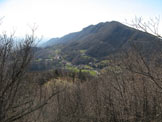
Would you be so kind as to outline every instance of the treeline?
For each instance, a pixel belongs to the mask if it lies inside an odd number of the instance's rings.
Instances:
[[[45,83],[41,87],[43,88],[42,95],[42,99],[47,96],[53,92],[58,93],[56,92],[61,91],[50,100],[47,105],[35,112],[32,116],[31,120],[35,119],[40,122],[48,122],[52,121],[57,122],[157,122],[161,121],[162,117],[162,103],[161,105],[162,97],[162,84],[161,80],[162,78],[161,74],[162,72],[161,67],[157,67],[155,64],[157,59],[160,55],[156,55],[152,56],[152,60],[148,61],[148,59],[143,57],[138,50],[134,47],[127,52],[123,52],[120,58],[118,57],[113,60],[111,64],[111,68],[109,68],[102,74],[99,77],[91,79],[86,79],[82,83],[80,78],[74,81],[76,82],[71,82],[66,78],[59,81],[56,79],[52,79]]]

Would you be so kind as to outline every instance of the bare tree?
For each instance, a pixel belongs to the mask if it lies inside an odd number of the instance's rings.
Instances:
[[[55,91],[46,97],[42,97],[40,93],[41,92],[41,88],[33,82],[31,82],[28,73],[28,67],[32,59],[34,54],[33,50],[35,46],[36,38],[34,34],[35,30],[36,29],[32,29],[32,34],[30,35],[26,35],[25,38],[17,41],[13,34],[9,36],[5,33],[0,35],[0,122],[11,122],[22,119],[25,116],[41,108],[47,104],[50,99],[58,93],[61,91],[59,91],[55,92]],[[40,100],[38,96],[40,96]]]
[[[133,27],[139,30],[152,34],[159,38],[162,38],[162,36],[159,31],[160,25],[160,16],[154,18],[150,18],[150,19],[146,21],[141,17],[135,17],[131,22],[127,22],[127,21],[126,19],[126,24],[128,24],[128,25]]]

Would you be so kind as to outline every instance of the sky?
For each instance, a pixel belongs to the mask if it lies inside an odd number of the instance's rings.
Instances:
[[[36,33],[38,37],[43,36],[44,39],[47,39],[55,37],[60,37],[66,34],[73,32],[79,31],[83,28],[87,26],[92,24],[96,24],[100,22],[113,21],[113,20],[118,21],[124,23],[126,19],[129,21],[135,18],[135,16],[142,17],[146,19],[153,18],[156,16],[162,17],[162,0],[0,0],[0,18],[2,18],[0,27],[0,31],[10,33],[16,32],[16,35],[21,36],[27,33],[29,33],[30,29],[34,26],[38,26]],[[160,28],[160,34],[162,31]]]

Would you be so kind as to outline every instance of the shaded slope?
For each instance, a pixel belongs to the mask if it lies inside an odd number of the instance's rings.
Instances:
[[[53,49],[53,48],[57,49],[57,48],[61,49],[61,53],[64,55],[65,59],[75,64],[83,64],[84,62],[89,63],[89,62],[93,62],[93,58],[98,59],[96,60],[101,60],[108,56],[120,51],[124,48],[129,48],[131,42],[138,44],[138,47],[147,55],[152,52],[152,49],[160,48],[161,43],[159,43],[158,39],[152,35],[129,27],[118,22],[114,21],[110,22],[100,23],[96,25],[91,25],[85,28],[79,32],[72,33],[64,36],[63,37],[58,39],[56,44],[55,44],[49,48]],[[88,56],[87,61],[85,60],[81,60],[81,56],[80,51],[81,51],[83,50],[85,51],[85,55]],[[158,45],[159,47],[156,46]]]

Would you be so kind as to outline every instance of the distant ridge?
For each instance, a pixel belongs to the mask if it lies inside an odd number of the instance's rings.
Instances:
[[[100,60],[113,54],[116,53],[125,48],[126,49],[130,47],[130,43],[134,43],[138,44],[138,48],[139,48],[146,54],[144,55],[148,55],[153,52],[151,51],[153,50],[157,50],[162,47],[157,38],[158,37],[156,37],[152,35],[135,29],[127,26],[119,22],[115,21],[110,21],[112,22],[103,22],[99,23],[96,25],[91,25],[82,29],[81,31],[68,34],[60,38],[53,38],[48,41],[44,43],[44,47],[48,47],[48,51],[48,52],[52,52],[50,51],[49,50],[54,48],[57,49],[58,47],[62,54],[66,55],[66,60],[67,60],[74,63],[79,61],[81,56],[79,52],[83,50],[84,50],[86,56],[88,56],[97,60]],[[46,55],[48,54],[47,52]]]

